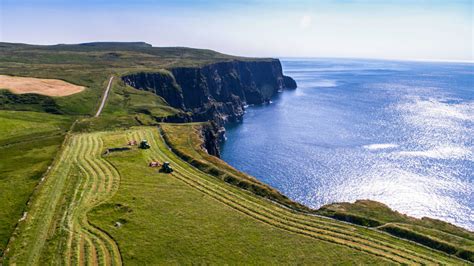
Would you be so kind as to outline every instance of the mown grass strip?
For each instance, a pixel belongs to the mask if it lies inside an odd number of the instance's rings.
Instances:
[[[86,217],[87,212],[98,203],[110,197],[111,186],[107,185],[112,183],[111,179],[118,178],[118,173],[109,167],[105,161],[106,160],[99,160],[102,147],[101,142],[97,140],[100,136],[97,134],[89,134],[83,137],[83,141],[88,147],[92,147],[90,153],[81,155],[83,166],[90,171],[89,174],[94,178],[96,186],[98,189],[97,193],[93,194],[90,193],[84,197],[84,202],[78,216],[78,223],[84,228],[84,232],[96,240],[103,252],[104,263],[108,265],[117,265],[121,263],[119,252],[115,242],[111,239],[106,234],[89,224]]]
[[[101,134],[95,133],[91,134],[81,134],[70,136],[67,141],[65,146],[47,178],[32,207],[31,215],[21,233],[21,243],[27,243],[28,248],[26,252],[15,248],[16,253],[12,256],[12,263],[36,265],[44,251],[47,239],[57,235],[54,241],[63,249],[60,254],[46,254],[51,258],[42,258],[41,261],[55,261],[55,257],[62,256],[61,260],[67,265],[88,264],[115,265],[122,265],[121,258],[116,242],[105,233],[90,224],[87,220],[87,214],[91,209],[112,196],[118,188],[119,174],[109,163],[100,158],[102,147]],[[65,209],[57,207],[68,185],[67,179],[79,172],[79,182],[69,185],[71,198],[67,200]],[[62,237],[61,232],[66,232]],[[58,222],[60,226],[54,226]]]

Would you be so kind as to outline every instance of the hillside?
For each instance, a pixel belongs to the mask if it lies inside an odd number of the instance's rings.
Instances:
[[[465,264],[473,260],[473,233],[449,224],[427,219],[420,220],[403,216],[377,203],[338,204],[314,210],[293,201],[278,191],[250,176],[231,167],[218,158],[217,144],[222,124],[242,119],[244,105],[264,103],[283,89],[293,89],[297,86],[292,79],[283,75],[279,60],[236,57],[207,50],[184,48],[156,48],[144,43],[116,43],[112,42],[46,46],[0,43],[0,75],[62,80],[86,89],[68,96],[48,96],[31,93],[19,94],[0,89],[0,263],[16,265],[82,264],[103,265],[140,264],[244,263],[250,264]],[[111,75],[115,77],[102,114],[93,118]],[[148,166],[151,161],[171,162],[174,172],[168,175]],[[128,145],[129,141],[147,139],[152,147],[144,150]]]

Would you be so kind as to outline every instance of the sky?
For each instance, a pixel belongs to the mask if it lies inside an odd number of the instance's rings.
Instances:
[[[0,0],[0,41],[39,44],[78,43],[96,41],[144,41],[156,46],[181,46],[211,49],[234,55],[272,57],[332,57],[437,60],[474,61],[474,44],[474,0],[296,0],[291,1],[273,0],[176,0],[172,1],[144,0]]]

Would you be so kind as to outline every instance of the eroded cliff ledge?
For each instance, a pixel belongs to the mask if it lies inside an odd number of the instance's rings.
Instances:
[[[172,106],[183,110],[192,113],[191,117],[181,118],[187,121],[206,121],[211,120],[222,126],[224,123],[238,121],[243,117],[245,104],[261,104],[269,101],[276,94],[284,89],[295,89],[297,85],[292,78],[283,75],[280,61],[276,58],[267,60],[245,61],[236,60],[221,62],[198,67],[180,67],[154,72],[140,72],[122,76],[123,81],[134,88],[153,92],[162,97]],[[179,118],[174,117],[169,120],[179,121]]]

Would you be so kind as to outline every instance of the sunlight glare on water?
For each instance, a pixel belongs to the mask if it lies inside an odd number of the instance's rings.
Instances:
[[[474,226],[474,77],[474,64],[331,59],[290,59],[282,61],[285,74],[292,76],[300,87],[294,91],[286,91],[278,95],[271,105],[249,107],[242,123],[227,126],[227,140],[222,146],[222,158],[235,167],[252,175],[278,189],[291,198],[315,208],[328,203],[369,199],[380,201],[401,212],[417,217],[427,216],[448,221],[473,230]]]

